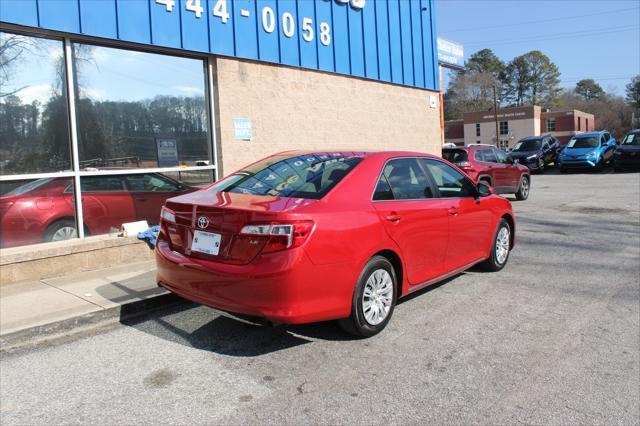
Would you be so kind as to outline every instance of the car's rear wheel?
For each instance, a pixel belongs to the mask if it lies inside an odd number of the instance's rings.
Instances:
[[[350,317],[340,320],[341,327],[348,333],[363,337],[370,337],[383,330],[392,316],[397,296],[397,279],[393,266],[385,257],[375,256],[368,261],[359,277],[353,296],[351,313]]]
[[[505,219],[501,219],[494,237],[492,248],[490,256],[482,265],[486,270],[493,271],[500,271],[506,264],[510,253],[511,243],[511,228]]]
[[[72,219],[61,219],[51,224],[46,230],[44,236],[44,242],[61,241],[79,237],[78,236],[77,231],[75,223]]]
[[[545,163],[543,158],[540,158],[538,161],[538,173],[543,174],[545,170]]]
[[[529,195],[530,189],[530,178],[527,176],[522,176],[521,179],[518,190],[515,194],[517,200],[518,200],[522,201],[527,199]]]

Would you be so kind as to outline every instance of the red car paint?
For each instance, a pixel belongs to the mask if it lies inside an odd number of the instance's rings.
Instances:
[[[377,153],[339,153],[360,156],[363,160],[321,199],[314,199],[218,192],[216,186],[190,194],[170,199],[166,203],[167,219],[162,219],[156,250],[158,284],[183,297],[212,307],[236,313],[266,318],[275,323],[304,323],[349,317],[356,281],[367,261],[380,252],[396,263],[400,297],[457,273],[488,258],[499,221],[505,217],[515,232],[514,216],[509,201],[494,194],[480,198],[436,198],[416,200],[372,201],[372,195],[387,160],[406,157],[435,159],[450,166],[447,162],[430,155],[404,152],[381,152]],[[304,227],[288,249],[269,241],[269,237],[255,238],[238,234],[246,224],[291,223],[300,222],[314,225]],[[218,256],[193,252],[190,247],[202,215],[210,220],[204,230],[221,234],[220,251]]]
[[[84,228],[89,235],[104,234],[120,228],[123,223],[146,219],[149,224],[157,224],[160,210],[166,199],[177,194],[192,192],[195,188],[187,187],[166,176],[153,173],[140,175],[105,176],[82,178],[84,187],[87,179],[108,179],[121,181],[121,188],[100,191],[89,187],[83,189]],[[36,181],[33,188],[17,194],[0,196],[0,246],[4,248],[44,242],[47,229],[57,222],[65,220],[75,221],[73,188],[71,178],[49,178]],[[127,185],[127,180],[132,176],[142,177],[151,176],[164,182],[163,188],[158,188],[154,191],[133,189]]]
[[[529,171],[528,167],[513,162],[506,153],[490,145],[482,145],[478,144],[451,148],[447,148],[443,149],[443,157],[457,166],[476,182],[481,180],[485,181],[492,186],[497,194],[514,193],[518,191],[522,176],[529,176]],[[464,152],[467,156],[457,156],[456,152]],[[501,157],[504,161],[498,161]]]

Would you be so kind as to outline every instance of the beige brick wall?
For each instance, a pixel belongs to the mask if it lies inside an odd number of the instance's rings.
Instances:
[[[294,149],[356,149],[385,150],[398,149],[441,154],[439,106],[430,108],[430,96],[439,96],[435,92],[325,73],[218,57],[217,62],[218,103],[222,170],[225,175],[249,163],[279,151]],[[253,141],[234,140],[233,118],[251,118],[253,127]]]

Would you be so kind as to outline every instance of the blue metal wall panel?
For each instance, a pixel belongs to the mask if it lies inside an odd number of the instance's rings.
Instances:
[[[334,71],[333,31],[331,7],[331,0],[315,0],[316,28],[317,37],[318,67],[320,70],[327,71]]]
[[[258,45],[256,21],[256,3],[252,0],[234,0],[233,10],[234,8],[233,20],[235,21],[234,36],[236,51],[236,56],[256,60],[258,59]]]
[[[181,13],[193,13],[184,11],[179,7],[179,2],[173,6],[171,11],[168,11],[166,6],[158,4],[153,0],[146,0],[150,2],[149,7],[151,14],[151,25],[152,43],[159,46],[181,48],[181,42],[180,17]]]
[[[235,55],[234,42],[234,37],[233,22],[231,18],[233,15],[233,2],[224,0],[220,1],[216,0],[210,0],[211,4],[209,10],[210,17],[209,24],[210,47],[212,53],[231,56]],[[222,4],[223,8],[215,9]]]
[[[379,79],[385,81],[391,81],[391,70],[390,47],[389,31],[388,10],[388,6],[387,2],[374,2],[375,6],[376,22],[376,30],[378,54]]]
[[[182,11],[181,16],[181,26],[182,46],[184,49],[203,52],[209,52],[209,37],[208,30],[210,11],[206,0],[201,0],[201,6],[204,8],[199,18],[194,12],[186,11],[186,4],[188,0],[180,0],[180,5],[175,7],[180,7]]]
[[[318,68],[317,49],[317,43],[319,34],[317,30],[315,12],[315,2],[311,0],[299,2],[297,11],[298,15],[298,40],[300,48],[300,64],[302,67],[314,69]]]
[[[132,42],[271,62],[363,77],[430,89],[438,89],[434,0],[367,0],[362,9],[355,1],[346,5],[343,0],[71,0],[0,0],[0,21],[24,26],[45,28],[68,33],[83,34]],[[199,14],[192,8],[202,6]]]
[[[422,16],[420,1],[411,1],[410,5],[411,9],[411,23],[413,61],[414,79],[415,86],[421,87],[425,87],[424,71],[423,52],[424,50],[422,44],[422,24],[421,26]]]
[[[126,41],[149,44],[151,43],[151,29],[149,17],[149,3],[137,0],[116,0],[119,39]]]
[[[53,29],[67,32],[80,33],[81,29],[79,17],[78,2],[66,0],[48,0],[44,1],[40,0],[38,3],[39,23],[42,28]]]
[[[82,30],[83,34],[114,39],[118,37],[115,0],[104,0],[100,1],[90,0],[79,0],[80,16],[80,20],[82,24]]]
[[[365,77],[364,46],[363,32],[362,11],[348,7],[348,14],[349,40],[351,70],[351,74],[356,76]]]
[[[300,66],[300,56],[298,38],[297,34],[299,30],[297,26],[297,2],[293,0],[278,0],[278,13],[281,29],[279,33],[280,47],[280,53],[281,63],[297,66]]]
[[[20,25],[35,27],[39,27],[38,18],[37,4],[36,0],[1,0],[2,2],[0,6],[0,21],[4,22],[8,22]]]
[[[375,79],[379,79],[378,70],[378,64],[377,33],[375,6],[377,2],[372,2],[371,7],[366,7],[362,10],[363,20],[364,53],[365,63],[365,74],[367,78]]]
[[[407,85],[413,85],[414,81],[413,66],[413,51],[411,29],[411,20],[409,0],[400,0],[400,18],[401,36],[403,67],[403,83]]]
[[[388,14],[389,36],[390,49],[391,69],[392,82],[402,84],[403,82],[403,63],[401,38],[400,15],[399,0],[388,0]]]
[[[335,70],[337,73],[350,74],[350,66],[349,37],[347,11],[348,6],[346,5],[333,2],[331,5],[332,9],[333,33],[333,38]]]
[[[257,18],[259,54],[260,60],[265,61],[278,63],[280,61],[279,48],[279,42],[280,26],[277,11],[277,5],[276,0],[257,0],[257,7],[258,13]]]

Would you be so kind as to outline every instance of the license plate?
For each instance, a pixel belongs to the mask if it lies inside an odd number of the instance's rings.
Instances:
[[[218,255],[221,241],[221,235],[219,234],[207,232],[196,230],[193,236],[193,240],[191,246],[191,250],[211,255]]]

